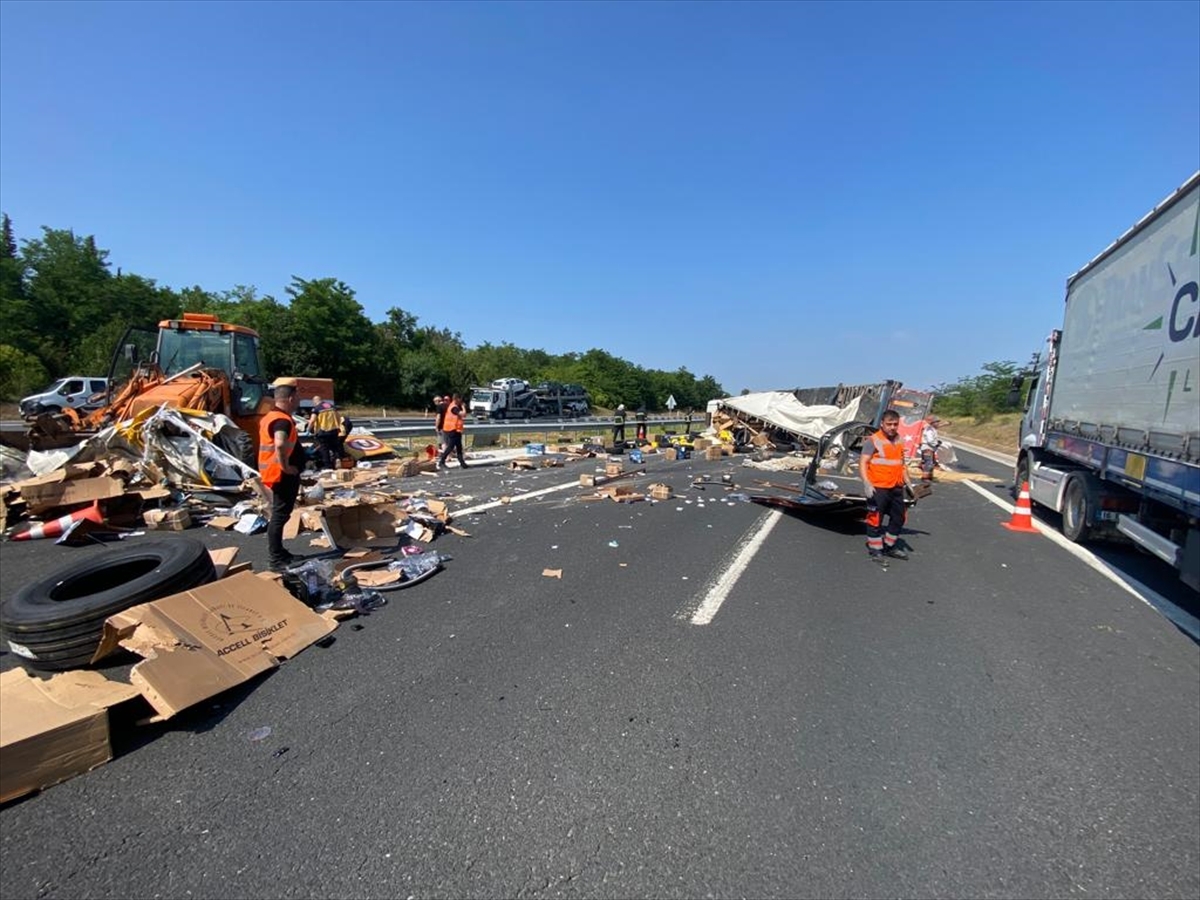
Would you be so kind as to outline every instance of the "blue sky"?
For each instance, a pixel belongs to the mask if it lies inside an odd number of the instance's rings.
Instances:
[[[95,235],[114,265],[175,288],[251,285],[282,300],[291,276],[344,280],[374,322],[396,305],[427,325],[459,332],[469,346],[506,342],[556,353],[601,348],[641,366],[713,375],[729,392],[898,379],[918,389],[976,374],[988,361],[1025,361],[1061,319],[1065,280],[1200,167],[1200,3],[902,3],[322,3],[4,2],[0,3],[0,208],[12,217],[18,238],[38,237],[42,225]]]

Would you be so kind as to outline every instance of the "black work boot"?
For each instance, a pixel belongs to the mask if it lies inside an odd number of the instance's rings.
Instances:
[[[902,560],[906,560],[909,558],[909,554],[904,550],[898,546],[895,546],[885,549],[884,555],[888,557]]]

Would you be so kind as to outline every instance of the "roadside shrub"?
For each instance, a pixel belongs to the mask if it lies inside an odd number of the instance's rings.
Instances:
[[[38,391],[46,386],[50,379],[42,364],[32,355],[6,344],[0,344],[0,399],[14,401]]]

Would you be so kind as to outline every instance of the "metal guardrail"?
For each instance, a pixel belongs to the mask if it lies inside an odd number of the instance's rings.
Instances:
[[[612,417],[572,417],[554,418],[544,417],[535,419],[512,421],[478,421],[467,419],[464,437],[475,435],[498,436],[505,447],[518,442],[513,439],[519,436],[524,440],[536,441],[549,435],[570,434],[573,440],[575,435],[594,435],[606,439],[611,436],[613,421]],[[414,441],[421,440],[427,443],[434,438],[433,419],[420,424],[412,424],[411,418],[353,418],[353,425],[390,442],[405,444],[411,450]],[[684,416],[648,416],[646,423],[648,432],[661,431],[669,426],[684,426]],[[627,436],[636,434],[637,422],[630,416],[625,423]],[[695,415],[692,422],[693,430],[704,426],[704,417]]]

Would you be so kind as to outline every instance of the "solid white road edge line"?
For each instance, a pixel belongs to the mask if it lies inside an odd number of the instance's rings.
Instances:
[[[1160,613],[1195,640],[1200,640],[1200,619],[1179,608],[1165,597],[1139,581],[1113,567],[1083,547],[1070,541],[1064,536],[1034,518],[1033,523],[1040,533]],[[1011,515],[1014,507],[970,481],[962,481],[965,485]]]
[[[773,510],[750,527],[743,538],[739,549],[730,564],[712,586],[691,618],[691,623],[695,625],[705,625],[711,623],[732,588],[782,516],[781,511]]]

